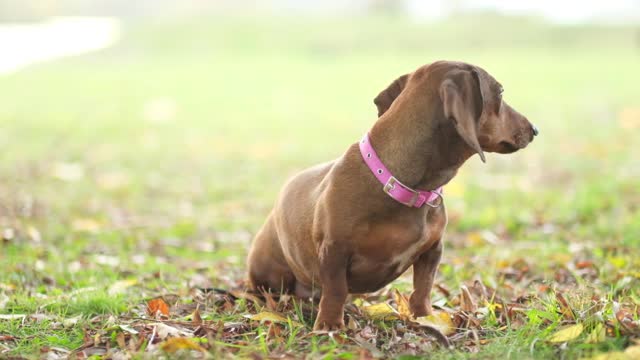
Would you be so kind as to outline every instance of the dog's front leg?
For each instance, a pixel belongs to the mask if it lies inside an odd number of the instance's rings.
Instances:
[[[430,249],[421,255],[413,264],[413,280],[414,290],[410,297],[410,309],[415,317],[426,316],[432,314],[431,298],[430,297],[435,276],[442,254],[442,241],[438,239],[438,242]]]
[[[348,288],[346,275],[347,259],[347,254],[334,244],[325,243],[321,246],[319,255],[320,265],[320,272],[319,276],[322,290],[318,314],[314,326],[314,330],[321,330],[332,331],[342,329],[344,326],[343,314],[345,301],[348,295]]]

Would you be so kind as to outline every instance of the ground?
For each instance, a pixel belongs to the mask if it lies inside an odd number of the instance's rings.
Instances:
[[[633,359],[640,337],[640,196],[637,148],[640,131],[638,50],[634,29],[621,27],[550,26],[529,18],[507,19],[487,15],[421,25],[397,18],[318,19],[210,18],[125,24],[122,42],[104,51],[31,67],[0,79],[0,357],[93,356],[146,358],[158,356],[336,358],[400,357],[457,358],[584,358],[604,356]],[[373,97],[398,76],[437,59],[462,60],[483,66],[505,86],[504,98],[539,127],[541,134],[526,150],[512,155],[489,155],[486,165],[473,157],[444,191],[450,219],[445,241],[445,253],[432,297],[439,315],[429,319],[410,319],[403,306],[411,289],[409,272],[380,292],[350,299],[347,331],[335,334],[313,334],[314,304],[284,296],[255,297],[242,292],[247,250],[286,178],[305,167],[337,157],[376,121]],[[423,323],[439,325],[454,347],[449,350],[424,332]]]

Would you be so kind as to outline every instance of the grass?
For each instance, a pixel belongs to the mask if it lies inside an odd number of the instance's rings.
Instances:
[[[43,352],[79,349],[97,336],[93,355],[119,351],[118,336],[130,345],[140,334],[147,336],[130,354],[160,351],[147,319],[145,301],[162,295],[171,306],[170,324],[186,327],[196,306],[210,332],[198,337],[212,357],[285,355],[348,359],[363,356],[411,358],[422,355],[431,358],[579,358],[624,351],[638,340],[640,201],[637,142],[640,120],[638,54],[633,28],[584,26],[558,27],[527,18],[502,18],[487,14],[422,26],[399,18],[307,19],[247,17],[211,18],[125,24],[123,39],[117,46],[98,53],[42,64],[0,79],[0,215],[0,314],[23,315],[27,318],[0,319],[0,356],[38,357]],[[305,167],[338,156],[376,120],[372,97],[398,76],[436,59],[458,59],[481,65],[506,86],[505,99],[541,127],[541,136],[525,151],[508,156],[489,155],[486,166],[472,158],[445,192],[450,217],[444,258],[437,281],[445,291],[434,291],[433,302],[453,314],[459,313],[459,286],[478,280],[497,291],[493,300],[471,294],[482,312],[478,326],[460,328],[452,352],[407,329],[402,321],[373,321],[357,306],[347,312],[357,325],[343,335],[312,335],[313,306],[284,298],[275,305],[194,292],[198,289],[237,287],[244,277],[244,258],[252,236],[260,227],[286,177]],[[273,309],[301,323],[259,324],[243,316]],[[577,322],[586,328],[577,338],[558,344],[547,341],[560,327]],[[599,323],[607,328],[604,340],[587,342]],[[407,274],[392,284],[406,294],[412,289]],[[366,299],[374,304],[392,297],[387,290]],[[523,308],[517,315],[505,315],[505,308],[517,303]],[[462,337],[467,330],[477,333],[477,342]],[[127,324],[139,332],[135,336],[118,326]],[[621,312],[632,321],[625,326],[617,315]],[[560,293],[568,304],[569,313],[555,294]]]

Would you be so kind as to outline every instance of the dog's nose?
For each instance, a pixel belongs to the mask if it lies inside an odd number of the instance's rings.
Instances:
[[[539,132],[538,128],[534,125],[532,123],[531,127],[532,126],[533,135],[536,136],[540,133]]]

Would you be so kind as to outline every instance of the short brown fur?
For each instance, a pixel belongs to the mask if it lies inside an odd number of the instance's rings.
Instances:
[[[334,161],[316,166],[299,173],[286,184],[265,224],[255,237],[248,259],[249,281],[251,289],[289,292],[308,298],[316,290],[321,292],[319,311],[314,326],[315,330],[335,330],[344,327],[343,306],[349,293],[362,293],[375,291],[386,285],[413,265],[414,290],[410,298],[411,311],[417,316],[432,314],[430,293],[443,248],[442,238],[447,222],[444,203],[437,207],[411,208],[397,202],[382,191],[382,187],[361,158],[358,143],[353,143],[343,156]],[[477,152],[484,161],[484,152],[510,153],[525,147],[537,132],[527,119],[502,101],[500,84],[482,68],[459,62],[440,61],[421,67],[410,74],[401,76],[374,99],[380,117],[370,131],[371,143],[387,168],[403,183],[418,189],[435,189],[448,183],[467,159]]]

